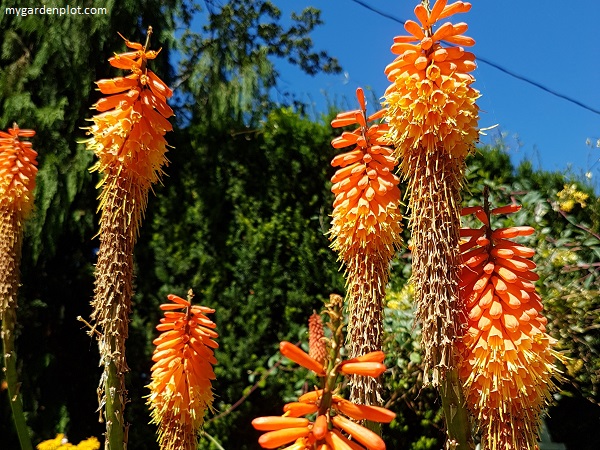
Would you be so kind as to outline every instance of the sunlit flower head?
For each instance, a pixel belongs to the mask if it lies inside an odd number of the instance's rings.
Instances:
[[[421,153],[444,152],[453,157],[464,158],[472,148],[478,137],[478,108],[475,103],[480,93],[471,87],[474,79],[471,73],[476,67],[474,54],[463,49],[474,44],[473,39],[462,34],[469,28],[466,23],[453,24],[448,21],[437,27],[438,22],[455,14],[470,11],[471,3],[459,1],[448,5],[446,0],[437,0],[430,11],[422,4],[416,5],[415,14],[419,22],[407,20],[404,26],[409,35],[395,37],[391,50],[397,57],[384,71],[391,84],[385,94],[386,118],[390,126],[389,136],[394,144],[399,157],[416,152]]]
[[[96,83],[101,93],[109,95],[96,102],[95,107],[100,113],[92,118],[93,124],[88,130],[93,137],[86,142],[88,147],[94,151],[99,159],[93,169],[105,174],[119,172],[125,168],[136,182],[147,188],[159,178],[162,166],[166,163],[165,155],[167,144],[164,136],[166,132],[172,130],[172,126],[167,119],[174,114],[165,101],[172,96],[172,90],[147,67],[149,60],[155,59],[160,51],[153,51],[148,49],[152,29],[149,28],[146,45],[131,42],[124,38],[126,44],[132,51],[115,55],[108,60],[112,67],[131,71],[127,76],[101,80]]]
[[[24,137],[29,138],[35,135],[34,130],[19,129],[16,123],[5,132],[0,131],[0,208],[10,208],[25,215],[31,211],[33,204],[35,180],[37,173],[37,152],[33,150],[31,142],[19,139]]]
[[[550,393],[557,388],[552,379],[559,374],[554,362],[560,356],[553,348],[555,341],[546,332],[546,319],[542,314],[542,303],[534,284],[539,277],[533,270],[537,266],[530,260],[535,251],[511,240],[515,237],[531,235],[535,230],[528,226],[517,226],[492,230],[488,214],[480,206],[463,209],[463,214],[475,214],[484,224],[480,229],[461,229],[461,236],[466,240],[461,246],[462,253],[461,294],[465,310],[464,336],[457,342],[463,363],[460,369],[460,376],[464,384],[467,405],[477,420],[486,448],[515,450],[536,449],[541,411],[550,401]],[[517,204],[490,210],[492,215],[516,212],[521,208]]]
[[[367,117],[363,90],[359,88],[357,93],[360,109],[341,113],[332,121],[333,128],[358,124],[358,128],[352,132],[343,132],[341,136],[331,141],[335,149],[352,147],[351,151],[336,156],[331,163],[333,167],[340,167],[332,178],[332,192],[336,194],[331,231],[332,247],[339,253],[340,259],[347,263],[357,254],[380,253],[391,258],[399,244],[401,227],[400,223],[401,217],[398,207],[400,200],[399,179],[394,173],[396,162],[383,136],[388,130],[388,124],[367,124],[383,116],[383,110]]]
[[[204,421],[204,413],[212,406],[213,398],[211,383],[215,376],[212,366],[217,362],[212,351],[219,346],[214,340],[219,335],[213,330],[217,327],[206,315],[215,310],[201,306],[193,305],[188,301],[174,295],[168,295],[171,302],[160,306],[165,312],[160,324],[156,328],[163,333],[153,342],[156,346],[152,359],[155,363],[152,369],[152,380],[148,387],[151,391],[148,400],[152,414],[152,422],[159,425],[159,442],[162,450],[196,450],[197,436]]]

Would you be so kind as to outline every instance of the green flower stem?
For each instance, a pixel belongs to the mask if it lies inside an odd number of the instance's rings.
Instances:
[[[446,373],[445,377],[440,383],[440,392],[447,431],[447,439],[446,450],[473,450],[475,447],[472,439],[469,413],[466,406],[462,388],[458,375],[458,370],[455,368]]]
[[[105,384],[105,394],[106,401],[105,408],[105,416],[107,424],[107,431],[108,449],[113,450],[126,450],[123,411],[124,409],[121,400],[121,393],[123,382],[122,377],[118,373],[114,362],[110,361],[108,364],[107,378]]]
[[[31,450],[33,449],[29,432],[24,415],[21,397],[19,394],[19,386],[16,367],[16,353],[14,347],[14,332],[16,320],[16,312],[14,308],[10,308],[4,312],[4,316],[2,322],[2,332],[3,350],[5,366],[4,370],[8,387],[9,400],[12,412],[13,419],[20,443],[21,450]]]

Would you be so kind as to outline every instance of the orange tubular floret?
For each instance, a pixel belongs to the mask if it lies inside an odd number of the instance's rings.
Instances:
[[[189,301],[182,298],[173,294],[170,294],[167,296],[168,300],[187,307],[191,306],[191,304]],[[214,310],[210,310],[209,312],[214,312]]]
[[[465,13],[471,10],[471,3],[460,1],[454,3],[445,7],[438,17],[437,20],[443,19],[459,13]]]
[[[310,433],[310,429],[307,427],[297,427],[295,428],[290,428],[267,432],[259,438],[258,442],[261,447],[269,449],[274,449],[283,445],[287,444],[300,438],[306,437]]]
[[[285,405],[283,409],[285,414],[290,417],[298,417],[307,415],[318,411],[318,406],[316,403],[296,402],[292,402]]]
[[[430,25],[431,25],[435,24],[438,20],[447,3],[447,0],[437,0],[433,6],[429,15],[429,21]]]
[[[382,351],[375,351],[350,359],[346,360],[345,363],[362,362],[374,362],[383,363],[386,354]]]
[[[291,343],[283,340],[280,344],[280,352],[289,359],[321,376],[325,375],[323,364],[320,363],[313,358],[312,358],[305,352],[301,349],[295,345]]]
[[[333,429],[326,435],[325,439],[328,445],[334,450],[364,450],[363,447],[348,439],[337,429]]]
[[[420,40],[424,38],[425,36],[423,30],[419,25],[419,24],[411,20],[407,20],[404,25],[405,30]]]
[[[339,399],[336,403],[334,407],[347,416],[355,420],[367,420],[382,423],[389,423],[396,417],[395,413],[385,408],[376,406],[355,404],[344,399]]]
[[[299,418],[279,416],[267,416],[263,417],[255,418],[252,422],[253,427],[257,430],[262,431],[271,431],[289,428],[305,427],[309,425],[309,420],[305,418]]]
[[[326,415],[319,415],[316,419],[313,425],[312,433],[316,440],[320,440],[324,438],[328,431],[328,420]]]
[[[377,377],[381,375],[386,370],[386,366],[384,364],[375,362],[357,362],[351,363],[343,362],[339,367],[339,372],[346,375],[357,375],[373,377]]]
[[[318,389],[320,390],[311,391],[304,394],[299,397],[298,400],[300,402],[309,403],[313,403],[318,401],[319,399],[323,394],[323,389]]]
[[[337,415],[332,418],[332,422],[334,426],[346,432],[367,448],[371,450],[385,450],[386,447],[384,441],[374,432],[342,416]]]

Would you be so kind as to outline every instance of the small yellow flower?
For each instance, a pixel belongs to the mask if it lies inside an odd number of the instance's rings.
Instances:
[[[54,439],[47,440],[40,443],[36,446],[37,450],[100,450],[100,443],[97,438],[93,437],[86,439],[82,441],[76,445],[69,443],[67,438],[63,433],[59,433]]]
[[[564,189],[557,193],[557,197],[559,200],[559,206],[561,210],[565,212],[571,212],[577,203],[583,208],[587,207],[586,201],[589,197],[589,195],[583,192],[578,190],[576,184],[572,184],[570,185],[564,185]]]

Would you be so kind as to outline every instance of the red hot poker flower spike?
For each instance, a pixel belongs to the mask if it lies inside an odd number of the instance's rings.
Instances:
[[[549,403],[551,392],[557,388],[551,378],[559,376],[554,362],[561,357],[553,348],[554,341],[546,332],[546,319],[542,314],[542,303],[533,283],[539,278],[533,270],[537,266],[530,259],[534,251],[509,239],[534,233],[533,227],[513,227],[491,230],[486,217],[483,228],[474,233],[464,230],[461,234],[470,235],[462,255],[461,290],[466,321],[463,328],[465,332],[458,344],[463,363],[459,373],[465,387],[467,405],[478,422],[487,449],[536,449],[541,410]],[[513,213],[519,210],[520,206],[510,205],[491,210],[491,214]],[[477,214],[482,208],[465,211]]]
[[[215,311],[201,306],[193,305],[188,301],[174,295],[168,295],[171,302],[160,306],[165,316],[156,328],[163,333],[153,341],[156,346],[152,359],[155,363],[152,369],[152,380],[148,387],[151,391],[148,401],[152,414],[152,422],[159,425],[159,443],[162,450],[195,450],[197,446],[197,437],[204,420],[205,411],[212,407],[213,397],[211,382],[215,377],[212,366],[217,363],[212,350],[218,346],[214,339],[219,336],[214,330],[217,326],[205,315]]]

